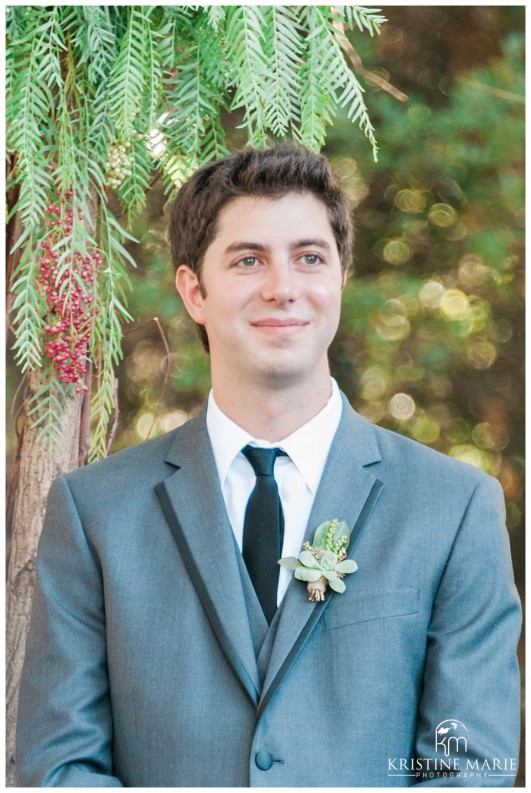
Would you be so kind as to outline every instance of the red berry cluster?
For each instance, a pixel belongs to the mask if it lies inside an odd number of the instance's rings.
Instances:
[[[72,196],[72,190],[57,190],[58,203],[47,205],[50,230],[41,244],[41,255],[38,282],[42,285],[46,302],[47,314],[46,334],[50,339],[43,348],[51,360],[60,380],[66,384],[74,384],[76,392],[89,390],[82,380],[87,371],[87,349],[93,330],[93,320],[98,311],[94,303],[93,287],[97,269],[102,265],[102,257],[98,251],[86,256],[74,251],[68,268],[59,274],[59,252],[53,249],[61,238],[69,237],[72,231],[74,215],[68,201]],[[78,219],[83,220],[82,214]]]

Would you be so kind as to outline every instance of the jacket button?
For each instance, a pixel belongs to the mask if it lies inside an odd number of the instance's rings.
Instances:
[[[273,763],[273,758],[271,754],[267,751],[262,750],[256,753],[255,757],[255,761],[258,768],[264,771],[268,770],[272,767]]]

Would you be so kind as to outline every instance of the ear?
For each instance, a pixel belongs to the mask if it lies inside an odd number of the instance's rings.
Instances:
[[[177,270],[175,280],[176,288],[180,295],[186,309],[193,320],[198,324],[205,324],[203,308],[204,300],[205,299],[196,273],[187,265],[181,265]]]

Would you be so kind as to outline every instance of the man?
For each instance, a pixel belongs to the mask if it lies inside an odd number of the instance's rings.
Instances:
[[[171,214],[170,235],[178,290],[211,353],[212,393],[200,413],[178,430],[57,480],[52,487],[39,554],[34,614],[28,640],[19,711],[18,784],[45,786],[317,786],[498,785],[514,783],[518,745],[519,683],[515,652],[521,617],[512,575],[500,485],[483,473],[369,423],[353,411],[330,378],[327,351],[338,326],[341,296],[351,258],[351,230],[347,204],[325,158],[290,145],[264,150],[246,149],[200,169],[180,191]],[[348,552],[358,569],[343,576],[344,593],[327,588],[323,601],[309,601],[305,583],[277,564],[278,556],[298,558],[304,541],[312,542],[317,527],[333,520],[345,521],[351,534]]]

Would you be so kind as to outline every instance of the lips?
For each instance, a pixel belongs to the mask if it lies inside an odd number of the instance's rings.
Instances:
[[[281,328],[284,327],[303,326],[308,324],[308,321],[294,318],[285,318],[281,319],[275,318],[266,318],[266,319],[254,321],[251,324],[256,327],[277,327]]]
[[[251,322],[251,326],[266,334],[279,336],[286,335],[293,335],[299,332],[310,323],[306,320],[295,318],[266,318]]]

